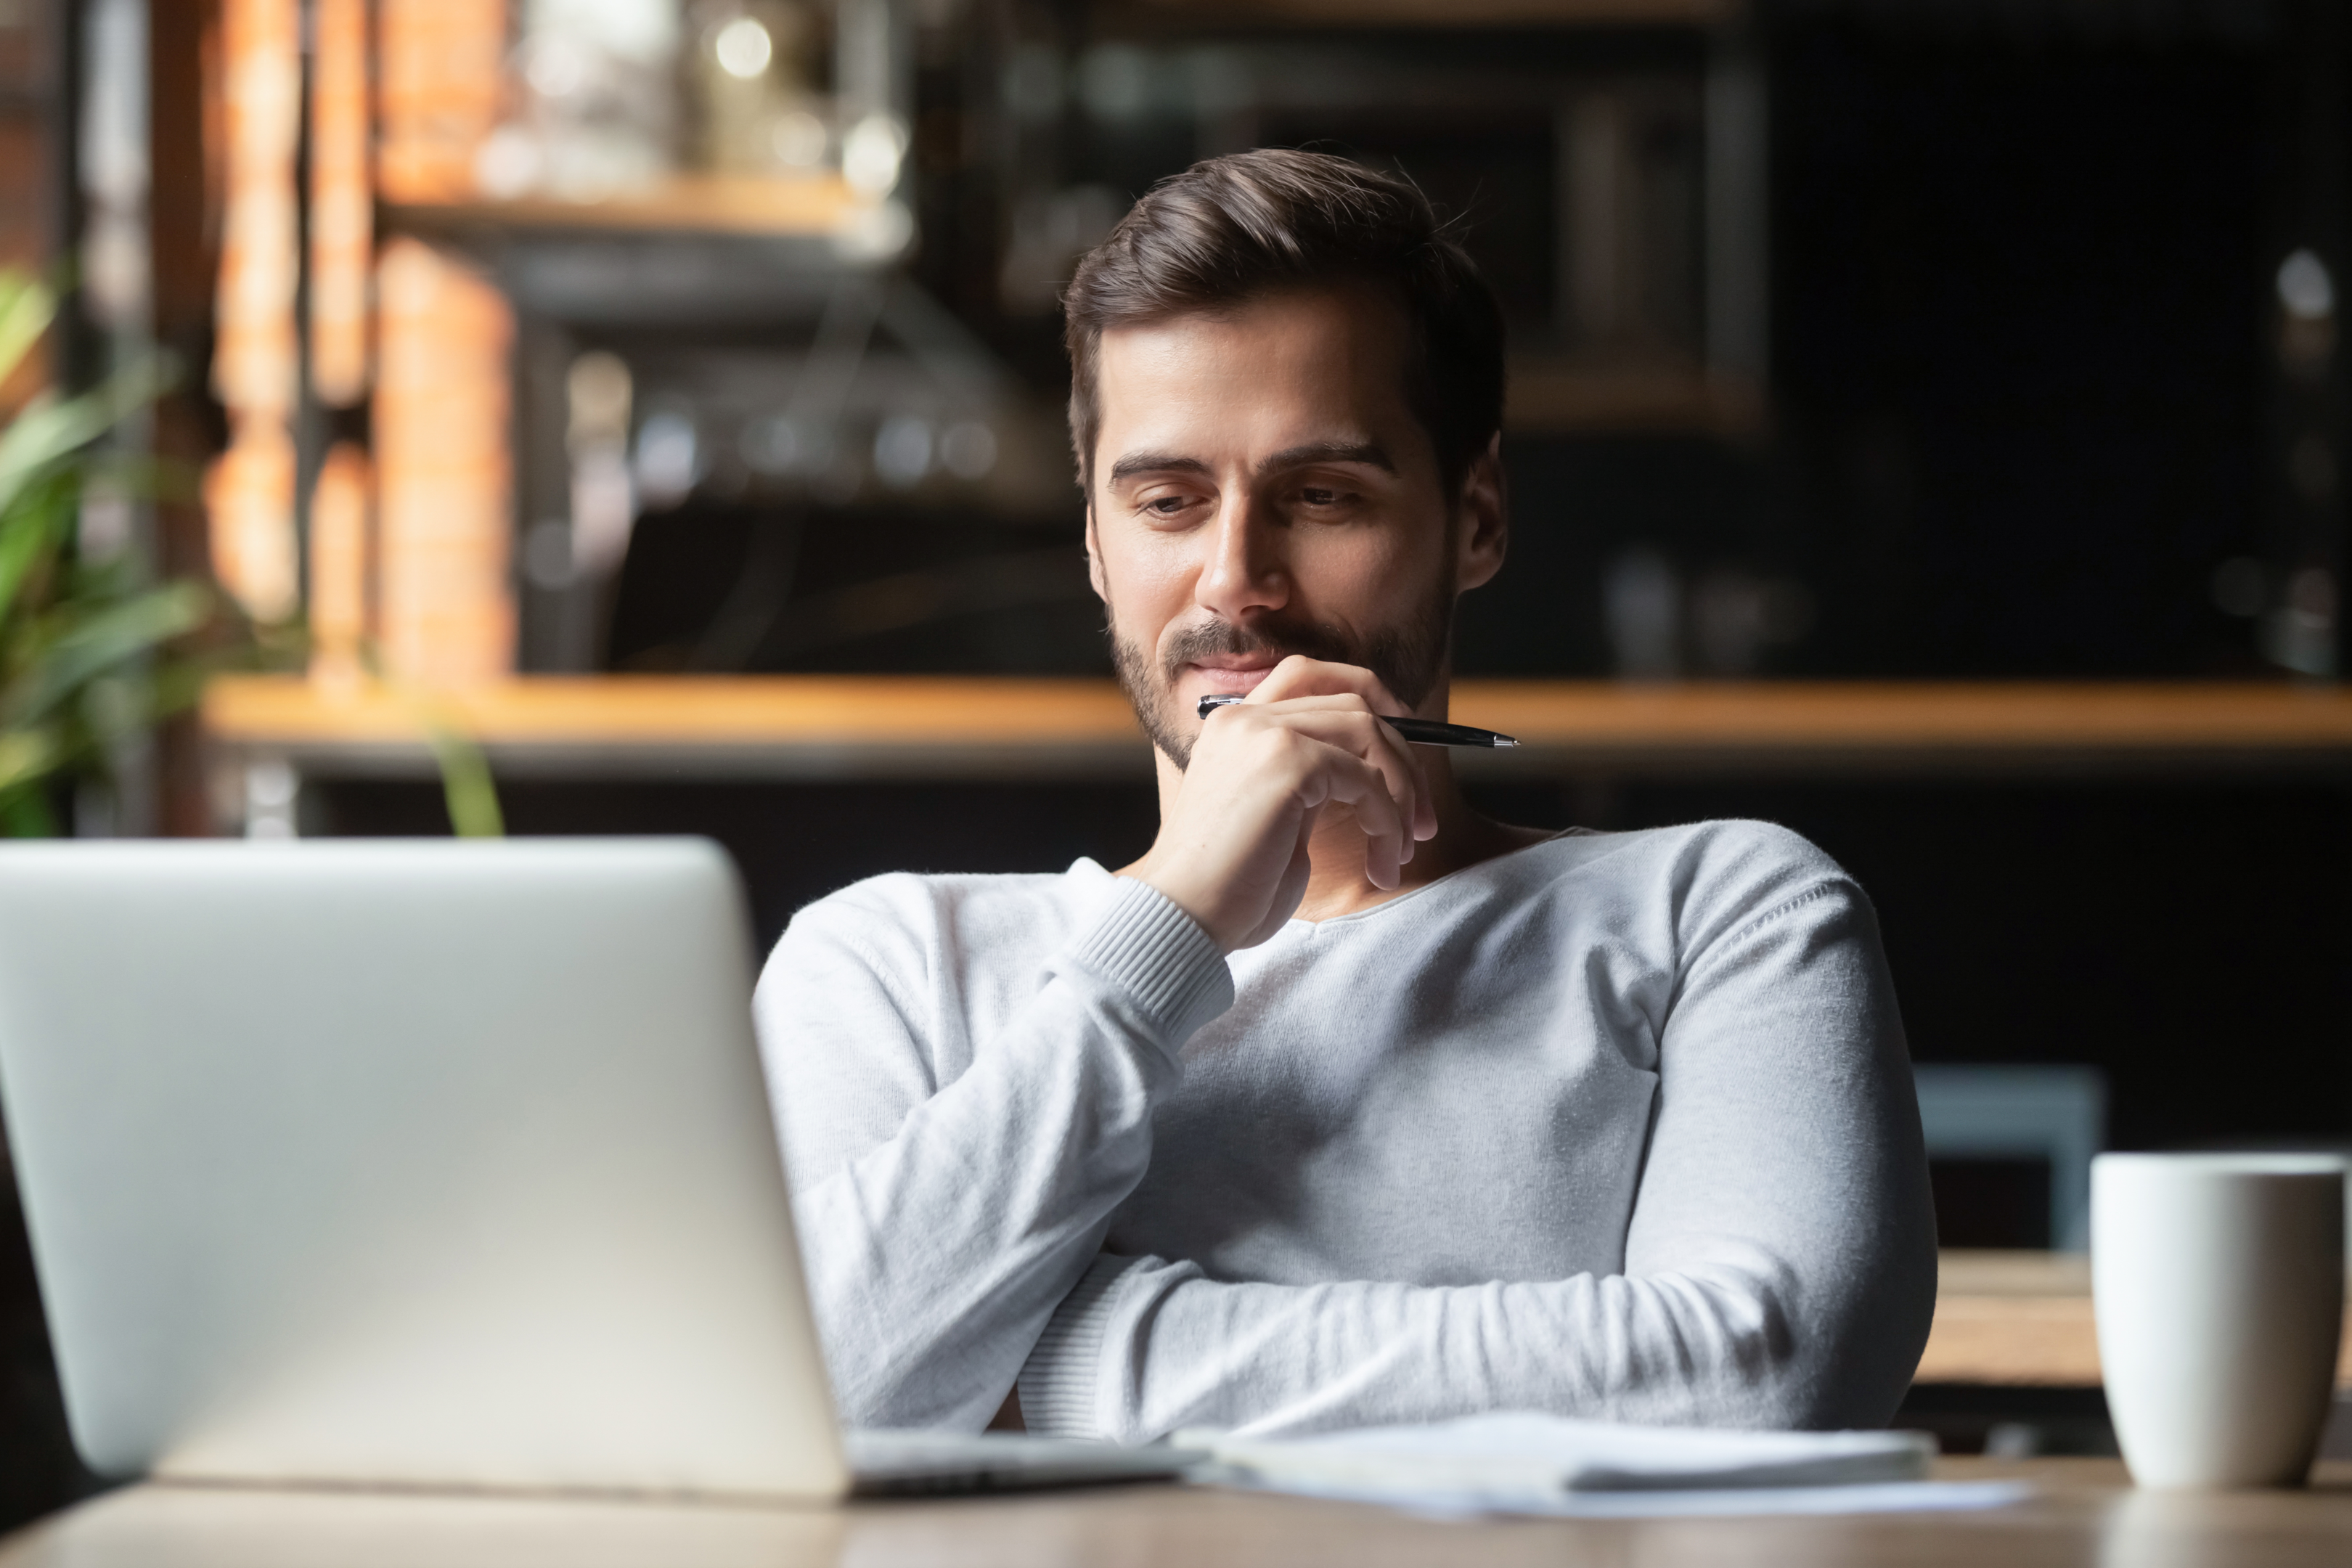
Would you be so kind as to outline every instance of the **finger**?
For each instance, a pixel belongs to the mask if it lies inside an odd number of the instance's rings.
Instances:
[[[1405,824],[1403,858],[1410,861],[1416,843],[1435,835],[1434,811],[1414,748],[1391,727],[1362,710],[1357,698],[1339,698],[1285,704],[1280,710],[1262,715],[1251,714],[1248,723],[1272,723],[1354,754],[1380,771]]]
[[[1407,829],[1409,819],[1391,795],[1387,776],[1365,760],[1336,747],[1318,746],[1319,752],[1301,784],[1301,802],[1310,810],[1328,803],[1348,805],[1366,840],[1366,877],[1373,886],[1385,889],[1398,887],[1410,837]]]
[[[1380,770],[1406,825],[1402,858],[1410,861],[1417,843],[1435,836],[1435,813],[1414,748],[1391,728],[1364,710],[1360,698],[1344,696],[1295,700],[1261,714],[1253,712],[1246,721],[1253,724],[1273,723],[1355,754]]]
[[[1435,827],[1433,808],[1415,748],[1390,726],[1375,718],[1370,723],[1371,747],[1359,752],[1366,762],[1379,770],[1400,815],[1400,861],[1412,860],[1417,843],[1433,836]]]
[[[1370,670],[1356,665],[1314,659],[1301,654],[1285,658],[1249,695],[1250,703],[1278,702],[1297,698],[1349,695],[1360,697],[1375,710],[1401,716],[1410,711]]]
[[[1353,710],[1358,704],[1385,717],[1408,717],[1412,710],[1396,699],[1372,673],[1359,667],[1314,660],[1302,656],[1290,656],[1244,701],[1249,707],[1278,707],[1281,711],[1309,708]],[[1434,837],[1437,826],[1433,803],[1423,784],[1421,755],[1409,743],[1390,731],[1388,738],[1415,780],[1412,842]]]
[[[1225,710],[1243,716],[1213,731],[1203,728],[1203,743],[1246,743],[1254,735],[1275,730],[1353,755],[1380,774],[1386,805],[1399,819],[1397,863],[1411,861],[1418,843],[1435,836],[1435,816],[1417,757],[1409,742],[1370,711],[1360,695],[1344,694],[1287,700],[1278,706],[1243,704]]]

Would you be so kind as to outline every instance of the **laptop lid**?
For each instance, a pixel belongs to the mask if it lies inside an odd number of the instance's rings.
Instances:
[[[838,1495],[848,1484],[750,1024],[750,942],[737,880],[720,851],[699,839],[94,843],[0,846],[0,1089],[75,1441],[100,1472],[242,1480]]]

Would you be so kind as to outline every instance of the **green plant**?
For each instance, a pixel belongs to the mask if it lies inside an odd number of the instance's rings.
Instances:
[[[499,838],[506,837],[503,815],[493,777],[483,751],[443,702],[430,692],[395,679],[385,670],[379,648],[372,641],[362,646],[362,661],[368,674],[406,710],[430,750],[443,785],[445,803],[454,837]]]
[[[48,787],[56,779],[103,767],[110,752],[127,735],[194,701],[203,675],[194,661],[172,657],[167,645],[201,626],[215,612],[215,595],[200,582],[151,584],[131,559],[86,561],[74,547],[81,499],[97,464],[92,444],[161,390],[168,377],[160,362],[138,365],[77,396],[40,394],[0,431],[0,836],[47,836],[56,831]],[[13,373],[50,324],[57,306],[52,290],[21,273],[0,268],[0,380]]]

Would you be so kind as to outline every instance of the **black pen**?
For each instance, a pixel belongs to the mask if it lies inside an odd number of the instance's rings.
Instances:
[[[1497,748],[1515,748],[1519,744],[1514,738],[1484,729],[1412,718],[1380,717],[1407,741],[1416,744]],[[1233,694],[1213,694],[1201,697],[1196,710],[1203,721],[1215,710],[1243,702],[1243,696]]]

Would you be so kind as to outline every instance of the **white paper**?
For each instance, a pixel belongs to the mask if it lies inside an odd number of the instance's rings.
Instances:
[[[2013,1505],[2033,1494],[2031,1484],[2013,1481],[1953,1482],[1923,1481],[1793,1488],[1533,1493],[1421,1490],[1388,1488],[1355,1488],[1291,1479],[1276,1483],[1244,1472],[1223,1472],[1213,1467],[1192,1474],[1194,1481],[1336,1500],[1367,1502],[1428,1518],[1456,1521],[1499,1515],[1631,1520],[1980,1510]]]
[[[1444,1423],[1370,1428],[1294,1439],[1250,1438],[1213,1432],[1179,1433],[1177,1446],[1204,1449],[1212,1457],[1191,1479],[1211,1484],[1381,1504],[1432,1517],[1460,1518],[1502,1513],[1581,1518],[1672,1518],[1980,1510],[2013,1504],[2032,1492],[2022,1482],[1930,1482],[1936,1444],[1925,1434],[1885,1431],[1805,1433],[1669,1428],[1575,1420],[1531,1412],[1501,1412]]]
[[[1880,1431],[1797,1433],[1642,1426],[1570,1419],[1533,1412],[1500,1412],[1442,1423],[1378,1427],[1293,1439],[1237,1437],[1219,1433],[1179,1433],[1178,1446],[1205,1448],[1219,1465],[1273,1485],[1308,1484],[1360,1490],[1525,1496],[1675,1489],[1713,1490],[1769,1487],[1815,1487],[1921,1481],[1931,1469],[1937,1446],[1926,1434]]]

